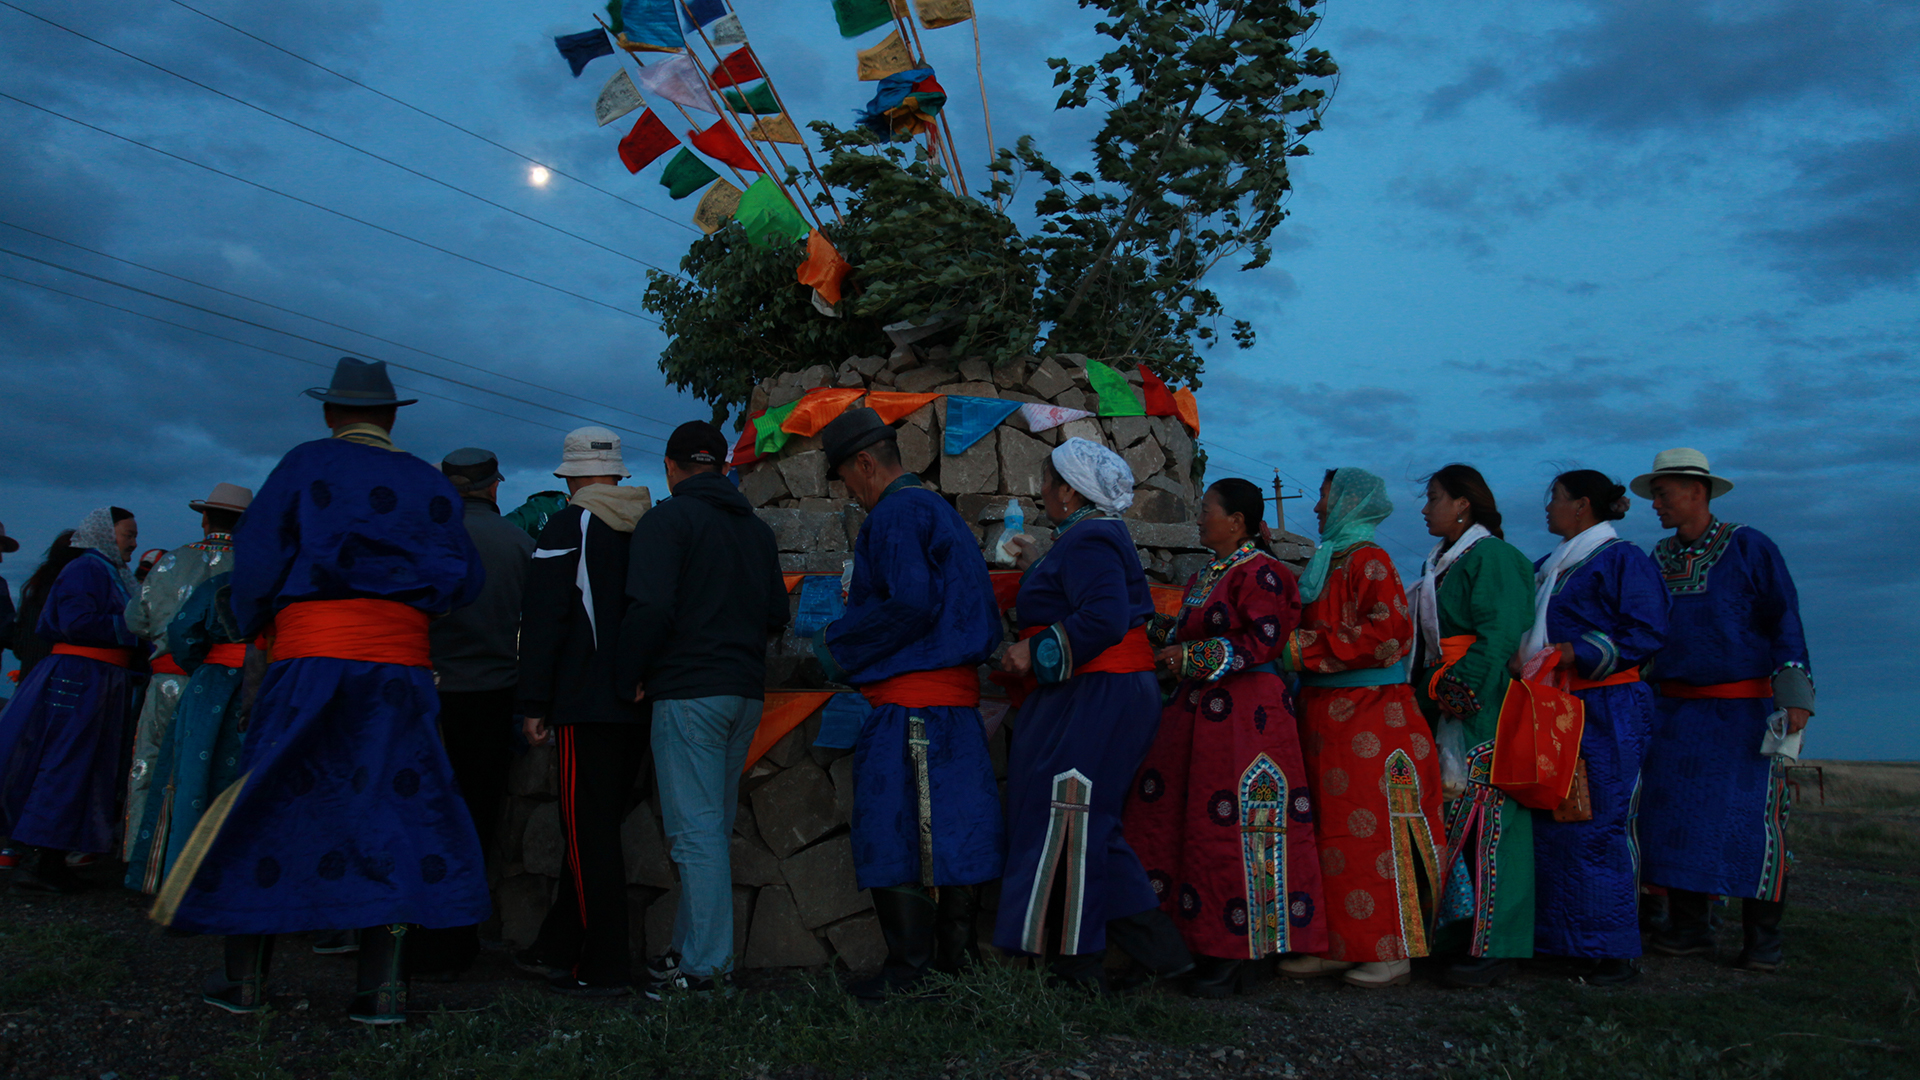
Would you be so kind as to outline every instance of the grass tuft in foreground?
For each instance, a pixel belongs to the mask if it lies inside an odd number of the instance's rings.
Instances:
[[[0,1008],[33,1005],[58,990],[78,995],[103,996],[125,979],[128,946],[107,933],[84,925],[62,925],[49,928],[31,928],[0,920]]]

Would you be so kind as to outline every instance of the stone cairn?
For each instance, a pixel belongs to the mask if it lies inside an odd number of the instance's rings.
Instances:
[[[822,720],[817,712],[774,745],[743,777],[731,852],[736,965],[751,968],[817,967],[836,960],[855,973],[877,970],[886,952],[867,893],[856,888],[848,824],[853,797],[851,751],[813,748]],[[1212,560],[1195,528],[1204,463],[1188,430],[1175,417],[1089,417],[1041,432],[1030,432],[1018,411],[959,456],[943,453],[944,397],[897,423],[903,465],[955,505],[985,549],[999,539],[1010,499],[1020,502],[1028,534],[1044,553],[1052,537],[1037,499],[1044,457],[1064,438],[1085,437],[1113,448],[1127,460],[1136,478],[1135,501],[1125,516],[1150,581],[1177,586]],[[889,357],[863,357],[778,376],[755,387],[748,412],[781,406],[820,386],[985,397],[1097,410],[1080,355],[1066,354],[990,367],[984,360],[950,361],[941,345],[922,351],[903,345]],[[742,468],[739,485],[775,534],[784,572],[839,574],[846,563],[865,514],[838,482],[828,480],[819,438],[795,438],[781,452]],[[494,853],[496,910],[502,938],[517,949],[532,943],[563,868],[553,751],[540,746],[515,759],[500,850]],[[678,888],[653,796],[650,769],[635,779],[638,803],[622,825],[634,956],[656,954],[669,948]],[[808,643],[787,634],[769,650],[769,690],[830,689]],[[1273,550],[1298,569],[1313,551],[1307,538],[1278,531]],[[1012,715],[989,740],[997,774],[1003,781]],[[982,937],[990,936],[996,887],[983,896]],[[1000,691],[982,681],[989,699]]]

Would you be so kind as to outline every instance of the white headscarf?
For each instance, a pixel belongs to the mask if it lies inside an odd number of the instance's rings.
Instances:
[[[1133,500],[1134,477],[1131,468],[1121,456],[1105,446],[1081,437],[1074,437],[1064,441],[1052,451],[1050,459],[1055,474],[1106,514],[1117,515],[1129,508]]]
[[[1425,667],[1438,662],[1441,654],[1437,595],[1438,579],[1454,562],[1477,542],[1492,535],[1485,527],[1476,523],[1466,530],[1449,549],[1443,540],[1436,544],[1423,564],[1421,578],[1408,592],[1420,641],[1419,662]]]
[[[1562,541],[1547,558],[1536,573],[1536,607],[1534,624],[1523,638],[1519,654],[1524,662],[1548,644],[1546,626],[1548,609],[1557,579],[1563,568],[1575,565],[1607,542],[1617,538],[1617,533],[1609,522],[1599,522],[1573,537]]]
[[[128,568],[118,544],[111,507],[102,507],[89,512],[75,529],[69,542],[71,547],[97,551],[114,566],[122,584],[130,594],[136,590],[137,584]]]

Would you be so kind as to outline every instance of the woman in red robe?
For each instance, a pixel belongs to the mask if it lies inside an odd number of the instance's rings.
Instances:
[[[1199,525],[1202,541],[1218,558],[1190,581],[1178,616],[1156,616],[1148,627],[1161,669],[1179,680],[1124,814],[1124,832],[1197,963],[1188,988],[1200,996],[1223,997],[1237,989],[1249,961],[1284,951],[1322,951],[1326,943],[1319,864],[1311,823],[1314,813],[1294,719],[1276,661],[1299,620],[1300,607],[1293,573],[1261,548],[1263,500],[1259,489],[1245,480],[1227,479],[1214,484],[1204,498]]]
[[[1327,898],[1328,946],[1281,961],[1281,973],[1298,979],[1339,973],[1351,985],[1372,988],[1403,984],[1410,980],[1411,958],[1428,955],[1424,908],[1439,877],[1435,838],[1441,832],[1438,754],[1409,682],[1405,662],[1415,635],[1404,590],[1387,554],[1373,542],[1374,530],[1393,510],[1381,479],[1360,469],[1329,470],[1316,508],[1323,540],[1299,583],[1305,606],[1300,628],[1291,635],[1282,663],[1302,675],[1298,701],[1309,781],[1319,806],[1314,826]]]

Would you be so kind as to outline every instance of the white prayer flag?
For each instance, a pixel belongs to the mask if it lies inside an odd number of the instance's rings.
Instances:
[[[1040,432],[1076,420],[1090,417],[1095,414],[1088,411],[1058,406],[1033,403],[1023,403],[1020,407],[1020,411],[1031,432]]]
[[[705,37],[715,47],[745,43],[747,39],[739,15],[730,13],[704,26]]]
[[[603,126],[643,106],[645,102],[624,68],[615,73],[604,86],[595,104],[595,116],[599,125]]]
[[[716,109],[706,87],[706,81],[694,59],[689,54],[673,54],[664,60],[642,68],[638,79],[650,94],[654,94],[687,108],[714,113]]]

